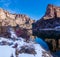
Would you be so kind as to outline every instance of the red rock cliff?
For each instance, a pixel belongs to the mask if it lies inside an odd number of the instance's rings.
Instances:
[[[45,14],[43,18],[46,19],[54,18],[59,17],[60,17],[60,7],[59,7],[49,4],[47,7],[46,13]]]

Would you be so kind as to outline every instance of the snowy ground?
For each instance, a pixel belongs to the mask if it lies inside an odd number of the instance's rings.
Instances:
[[[16,49],[12,47],[17,43],[18,44],[17,48],[18,50],[22,47],[20,46],[28,45],[30,47],[34,47],[36,52],[35,56],[34,54],[21,53],[23,54],[21,54],[19,53],[18,57],[52,57],[50,53],[46,51],[38,44],[34,42],[30,41],[29,43],[25,42],[25,40],[21,38],[15,40],[13,39],[8,39],[0,37],[0,57],[13,57],[10,55],[14,55],[12,56],[16,57],[15,52]]]

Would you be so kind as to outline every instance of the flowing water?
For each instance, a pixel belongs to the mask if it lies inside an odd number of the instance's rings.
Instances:
[[[41,45],[45,50],[49,50],[48,46],[45,41],[44,41],[40,38],[36,37],[35,40],[35,41]]]
[[[45,43],[47,42],[45,42],[40,38],[36,37],[35,40],[35,41],[41,45],[44,49],[48,51],[49,49],[48,45]],[[60,57],[60,50],[58,51],[53,53],[54,57],[57,57],[55,56]]]

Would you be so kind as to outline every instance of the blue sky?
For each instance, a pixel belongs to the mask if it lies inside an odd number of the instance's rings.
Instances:
[[[59,6],[60,6],[60,0],[0,0],[0,8],[2,8],[12,13],[23,14],[25,14],[32,18],[36,20],[40,19],[45,13],[47,5],[49,4],[53,4]]]

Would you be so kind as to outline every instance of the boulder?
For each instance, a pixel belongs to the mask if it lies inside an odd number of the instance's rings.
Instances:
[[[35,56],[36,52],[35,49],[26,45],[24,47],[23,45],[19,51],[19,53],[23,53],[34,54]]]

